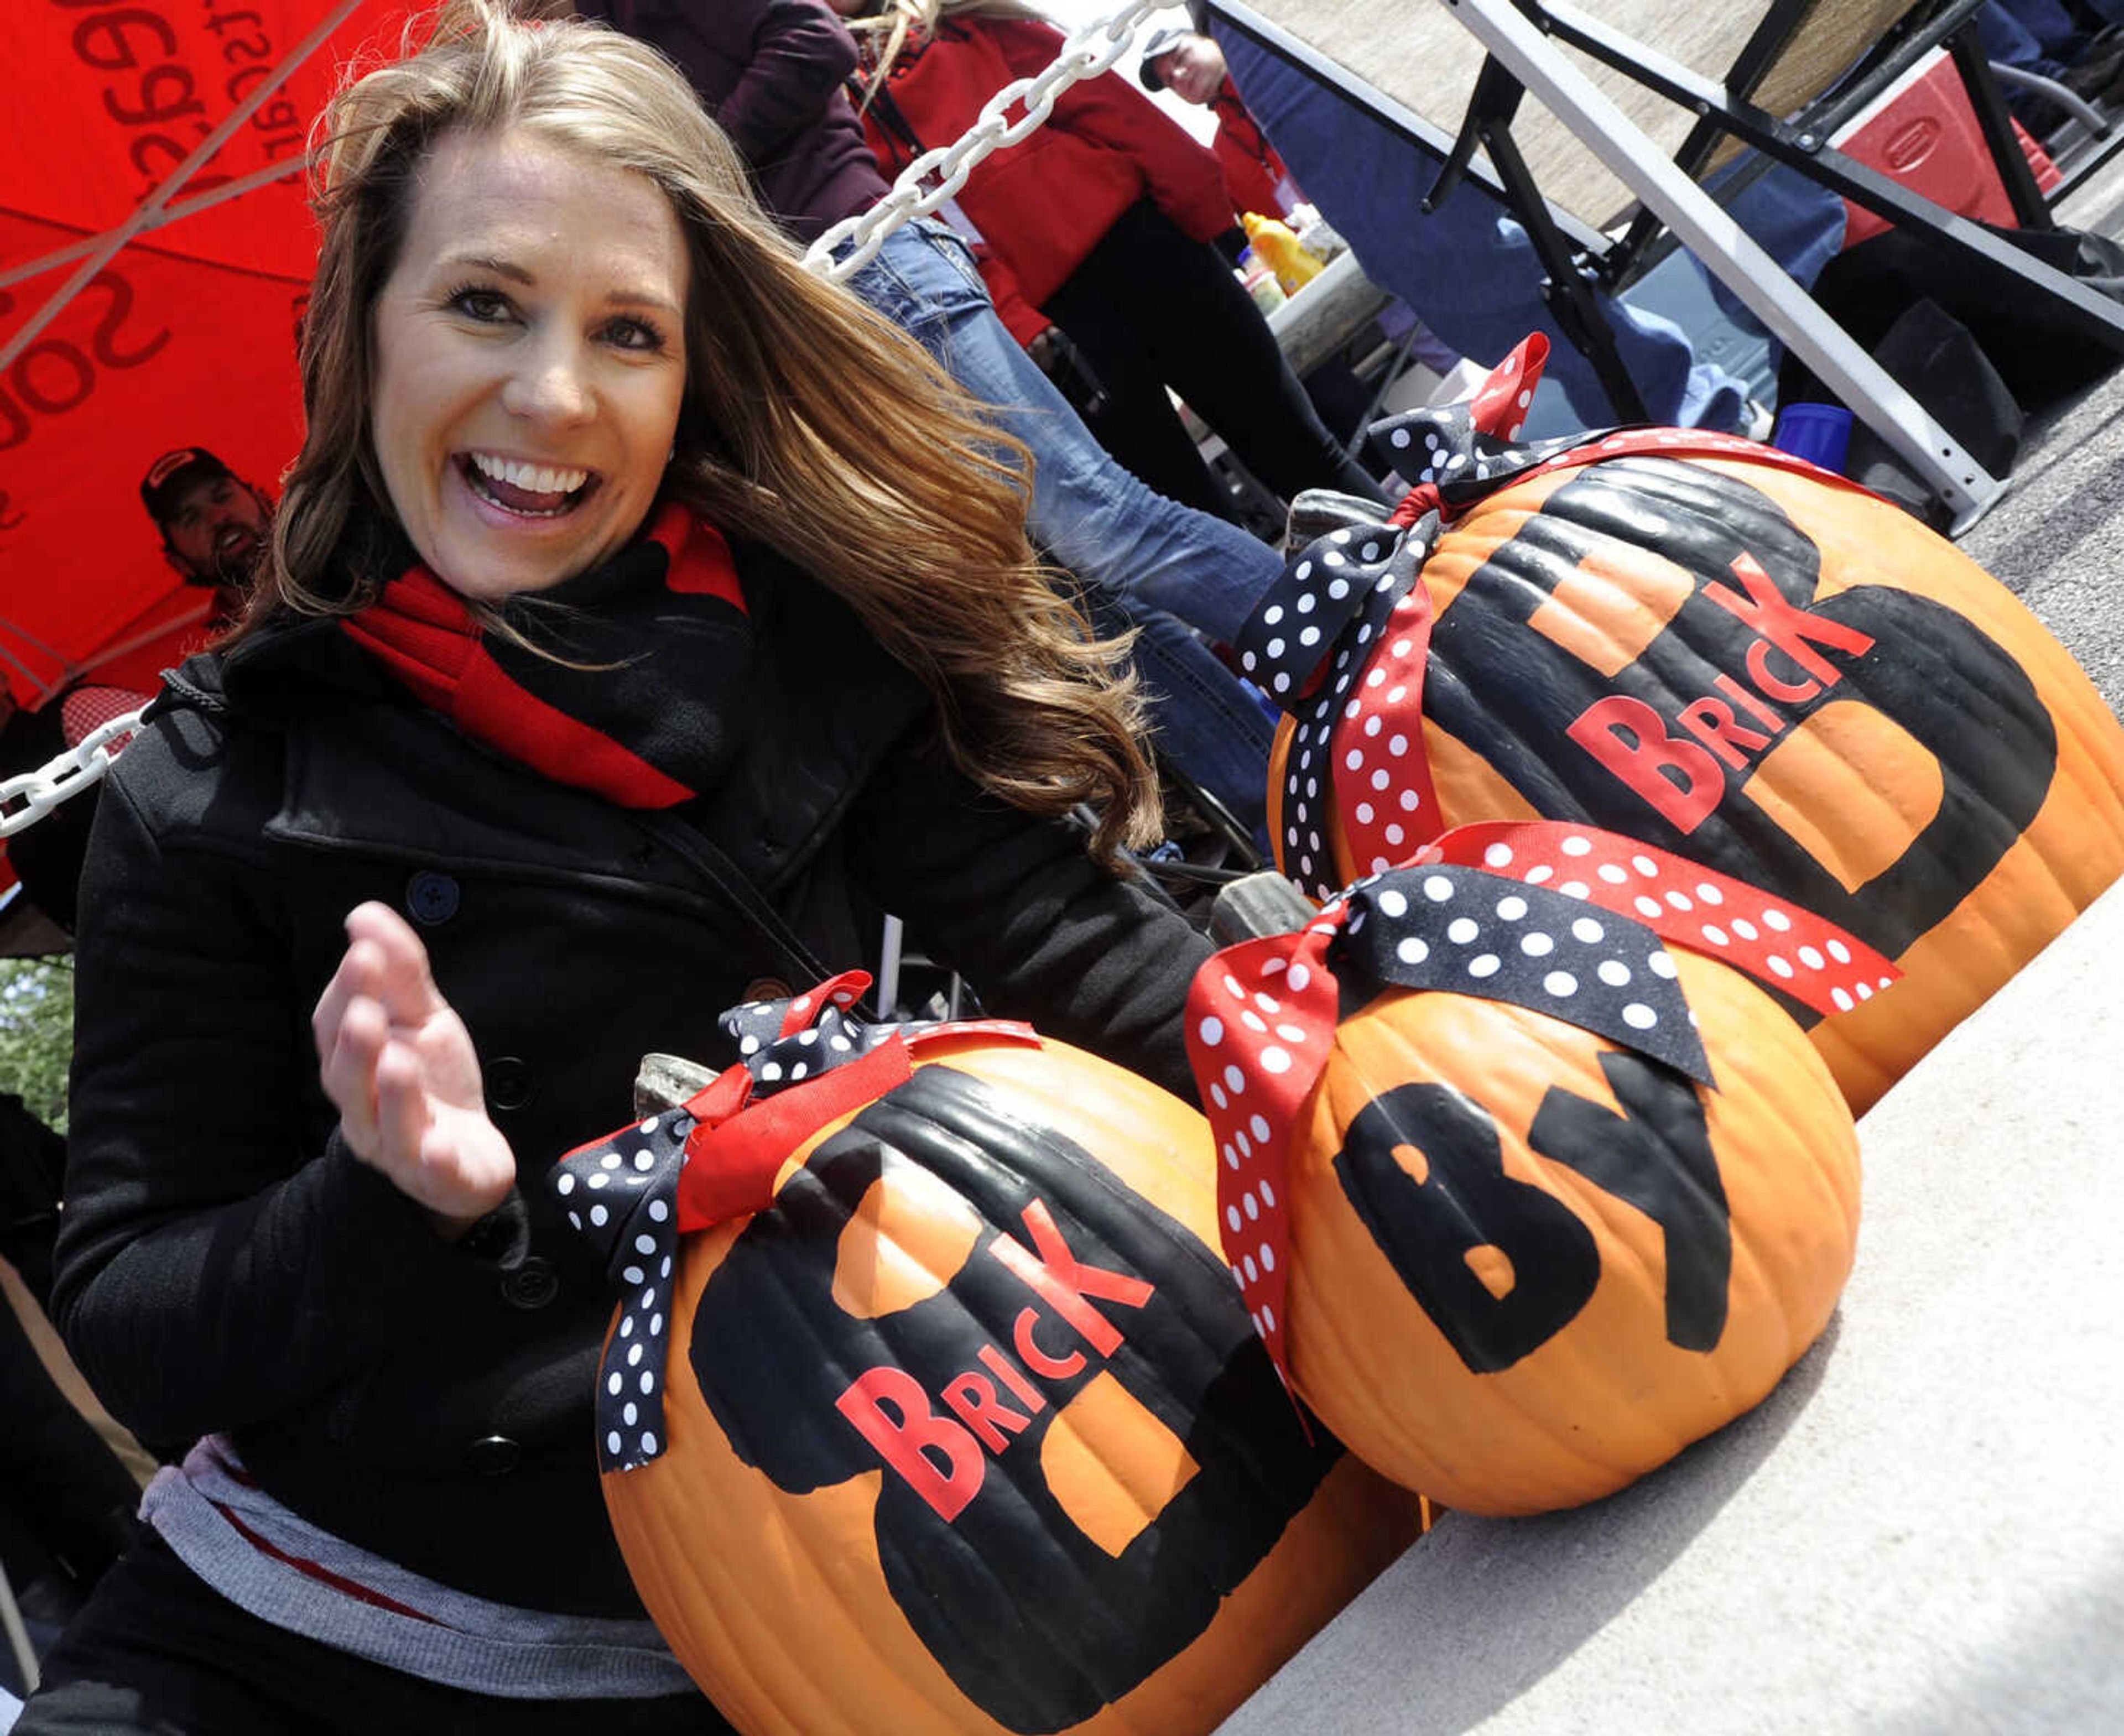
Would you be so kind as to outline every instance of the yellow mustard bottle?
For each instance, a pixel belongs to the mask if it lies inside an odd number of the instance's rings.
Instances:
[[[1325,261],[1305,246],[1295,232],[1280,220],[1248,212],[1241,219],[1256,257],[1269,266],[1285,294],[1294,294],[1323,269]]]

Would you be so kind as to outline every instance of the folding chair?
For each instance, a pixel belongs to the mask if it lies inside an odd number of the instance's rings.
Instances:
[[[1542,258],[1557,318],[1591,359],[1626,420],[1636,400],[1604,321],[1591,311],[1589,274],[1612,284],[1668,231],[1865,421],[1948,509],[1957,531],[1976,520],[2003,487],[1745,233],[1695,181],[1738,141],[1934,243],[1943,270],[1998,285],[2001,297],[2046,297],[2075,331],[2124,355],[2124,305],[1828,145],[1835,129],[1924,55],[1944,43],[1953,55],[2021,223],[2046,227],[2049,218],[1973,35],[1977,0],[1764,0],[1705,8],[1680,0],[1600,0],[1582,10],[1557,0],[1426,0],[1389,7],[1377,0],[1275,0],[1273,16],[1242,0],[1208,0],[1210,12],[1444,159],[1443,185],[1464,176],[1489,188],[1526,226]],[[1521,114],[1525,91],[1541,106]]]

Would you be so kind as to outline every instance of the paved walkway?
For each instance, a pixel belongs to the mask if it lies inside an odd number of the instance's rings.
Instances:
[[[2117,887],[1937,1049],[1861,1122],[1865,1213],[1856,1268],[1830,1330],[1762,1407],[1617,1497],[1569,1513],[1517,1522],[1449,1516],[1223,1726],[1223,1736],[1426,1736],[1429,1732],[1750,1734],[2124,1731],[2124,886]]]

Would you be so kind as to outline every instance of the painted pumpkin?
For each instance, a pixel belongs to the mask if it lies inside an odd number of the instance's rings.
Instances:
[[[1424,491],[1444,519],[1339,530],[1296,559],[1242,642],[1298,720],[1280,739],[1269,786],[1279,865],[1318,894],[1405,856],[1444,826],[1533,816],[1577,820],[1637,837],[1781,894],[1863,938],[1904,969],[1895,993],[1815,1023],[1812,1034],[1855,1110],[1862,1110],[2124,872],[2124,731],[2083,671],[2019,602],[1955,547],[1892,505],[1769,448],[1699,434],[1638,430],[1571,451],[1524,452],[1469,426],[1417,428],[1446,481]],[[1297,693],[1324,657],[1323,680],[1301,701]]]
[[[1485,1514],[1523,1514],[1579,1504],[1618,1490],[1758,1403],[1824,1330],[1853,1263],[1859,1212],[1859,1157],[1851,1114],[1820,1057],[1770,995],[1731,964],[1677,950],[1629,917],[1508,875],[1427,866],[1393,871],[1353,889],[1315,931],[1234,948],[1204,967],[1191,1007],[1191,1040],[1229,1165],[1227,1246],[1260,1327],[1280,1335],[1295,1389],[1356,1454],[1447,1506]]]
[[[905,1080],[784,1148],[764,1209],[682,1238],[667,1297],[671,1332],[660,1457],[604,1478],[612,1521],[645,1602],[682,1661],[738,1727],[753,1732],[1209,1731],[1414,1537],[1416,1504],[1324,1436],[1302,1428],[1214,1247],[1215,1195],[1206,1124],[1191,1109],[1135,1076],[1064,1045],[975,1032],[929,1036]],[[613,1349],[651,1332],[639,1300],[623,1307]],[[607,1362],[631,1392],[634,1370],[613,1356]]]

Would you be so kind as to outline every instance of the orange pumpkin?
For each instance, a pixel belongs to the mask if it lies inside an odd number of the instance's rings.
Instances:
[[[1892,505],[1766,448],[1669,429],[1619,435],[1519,474],[1486,483],[1450,486],[1443,531],[1345,530],[1305,551],[1311,589],[1391,579],[1391,589],[1318,647],[1335,658],[1303,726],[1285,725],[1271,772],[1271,811],[1280,866],[1320,891],[1398,859],[1443,826],[1543,815],[1627,833],[1779,893],[1859,936],[1903,967],[1894,992],[1810,1025],[1854,1110],[1860,1112],[2124,871],[2124,732],[2084,672],[2017,599],[1952,546]],[[1289,576],[1250,645],[1297,643]]]
[[[1226,1242],[1262,1328],[1279,1327],[1296,1391],[1369,1464],[1447,1506],[1487,1514],[1522,1514],[1578,1504],[1614,1491],[1760,1401],[1826,1326],[1853,1262],[1859,1208],[1858,1147],[1849,1111],[1817,1053],[1769,995],[1729,964],[1662,948],[1656,934],[1624,917],[1498,875],[1415,867],[1354,889],[1341,911],[1347,931],[1248,944],[1205,964],[1191,1005],[1191,1039],[1240,1203]],[[1278,1212],[1283,1254],[1257,1220]],[[1280,1308],[1260,1278],[1281,1273]],[[1656,1026],[1673,1046],[1646,1052]]]
[[[1416,1535],[1415,1502],[1299,1421],[1215,1249],[1213,1159],[1201,1115],[1121,1068],[1060,1044],[946,1034],[927,1041],[905,1081],[785,1149],[768,1208],[684,1238],[670,1284],[662,1456],[604,1478],[611,1519],[646,1605],[684,1665],[739,1728],[754,1732],[1209,1731]]]

